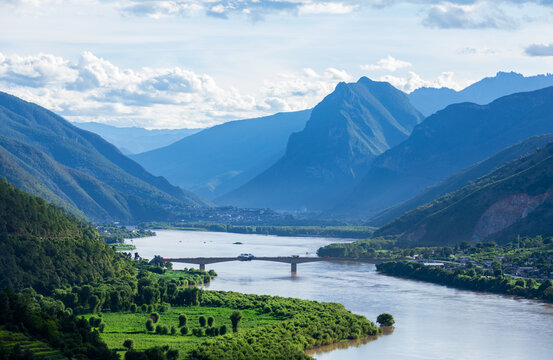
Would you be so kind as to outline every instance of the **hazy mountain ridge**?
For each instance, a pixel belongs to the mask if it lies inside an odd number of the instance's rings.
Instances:
[[[428,116],[452,104],[466,102],[471,102],[479,104],[486,104],[498,98],[515,93],[531,91],[553,86],[553,74],[538,75],[525,77],[521,74],[513,72],[499,72],[493,77],[487,77],[459,91],[448,88],[435,88],[423,87],[411,92],[408,96],[413,105],[426,116]]]
[[[510,241],[520,234],[522,236],[553,235],[553,143],[521,159],[510,162],[487,175],[456,191],[409,212],[376,232],[376,236],[393,234],[400,235],[400,242],[404,245],[447,245],[457,244],[463,241],[479,241],[494,240],[502,242]]]
[[[400,203],[416,195],[425,188],[433,185],[460,170],[481,161],[507,147],[529,137],[553,132],[553,87],[536,91],[511,95],[499,99],[487,105],[479,105],[468,103],[451,105],[429,117],[415,129],[408,139],[375,159],[365,177],[356,187],[352,194],[334,211],[341,215],[368,218],[385,209]]]
[[[120,151],[126,155],[136,154],[167,146],[181,139],[194,134],[204,129],[154,129],[150,130],[138,127],[118,127],[96,122],[73,122],[72,124],[82,129],[98,134],[107,141],[118,147]]]
[[[193,191],[207,198],[213,198],[238,187],[269,167],[284,154],[289,136],[294,132],[303,129],[312,110],[304,110],[295,112],[277,114],[259,118],[233,121],[209,128],[181,140],[164,148],[132,156],[135,160],[154,173],[162,175],[174,183]]]
[[[414,126],[422,120],[422,116],[409,102],[405,94],[385,82],[374,82],[363,76],[357,83],[339,83],[335,90],[315,107],[303,131],[290,135],[285,155],[273,166],[240,188],[218,199],[218,203],[229,204],[244,207],[267,207],[290,210],[320,210],[330,207],[348,191],[349,187],[363,175],[372,160],[379,154],[407,138]]]
[[[0,120],[1,145],[4,152],[3,159],[11,161],[1,166],[4,171],[1,175],[33,194],[44,196],[48,199],[71,210],[78,208],[93,220],[116,220],[128,221],[148,218],[148,214],[157,218],[167,214],[167,208],[207,204],[196,196],[170,184],[163,178],[153,176],[136,163],[125,156],[116,148],[97,135],[73,126],[62,118],[39,106],[0,92]]]
[[[434,186],[427,188],[414,197],[404,202],[385,210],[369,220],[367,225],[374,226],[383,226],[399,217],[408,218],[407,213],[414,215],[409,211],[434,200],[448,193],[453,192],[463,187],[469,183],[487,174],[509,162],[535,152],[537,149],[545,147],[548,143],[553,142],[553,134],[546,135],[532,137],[505,149],[485,160],[462,170],[448,177],[438,184]],[[381,234],[387,234],[383,227]]]

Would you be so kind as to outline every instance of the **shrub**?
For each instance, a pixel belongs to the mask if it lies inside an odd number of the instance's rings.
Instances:
[[[188,333],[188,328],[185,326],[183,326],[180,330],[181,334],[183,335],[187,335]]]
[[[153,322],[153,323],[157,323],[159,320],[159,314],[157,313],[151,313],[149,317]]]
[[[146,322],[146,327],[147,331],[151,331],[150,332],[154,330],[154,324],[152,320],[153,319],[148,319]]]
[[[199,319],[199,323],[201,327],[205,327],[206,323],[206,318],[204,316],[200,316]]]
[[[221,335],[225,335],[227,333],[227,329],[226,325],[222,325],[219,329],[220,336]]]
[[[130,309],[130,310],[132,313],[136,313],[137,311],[137,305],[135,304],[131,304]]]
[[[207,320],[207,323],[209,327],[212,327],[214,323],[214,318],[210,316]]]
[[[134,345],[133,340],[129,339],[128,339],[123,342],[123,347],[127,348],[128,350],[132,349]]]
[[[185,326],[187,322],[187,318],[186,315],[181,314],[178,319],[179,321],[179,327]]]
[[[387,313],[381,313],[377,318],[377,323],[381,324],[379,325],[382,326],[390,326],[394,325],[395,322],[392,315]]]
[[[171,335],[175,335],[177,332],[177,328],[176,330],[175,326],[171,326],[171,327],[170,331]]]

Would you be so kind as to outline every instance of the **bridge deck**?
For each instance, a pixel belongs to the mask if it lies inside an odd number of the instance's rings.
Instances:
[[[382,262],[382,259],[362,258],[330,257],[255,257],[250,260],[241,260],[237,257],[197,257],[195,258],[164,258],[163,260],[170,262],[174,262],[196,264],[207,264],[234,261],[266,261],[279,262],[293,264],[326,261],[343,261],[358,262],[378,264]]]

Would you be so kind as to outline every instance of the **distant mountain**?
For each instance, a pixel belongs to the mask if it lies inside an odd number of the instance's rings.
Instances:
[[[167,147],[136,155],[131,157],[153,173],[164,176],[174,183],[191,190],[202,196],[211,199],[224,193],[235,189],[268,168],[284,154],[288,138],[292,133],[303,129],[310,115],[311,109],[297,112],[281,113],[265,117],[228,122],[202,131],[194,135],[185,138]]]
[[[463,188],[416,209],[379,230],[377,235],[393,234],[400,235],[399,241],[404,246],[427,245],[449,245],[458,244],[464,241],[493,241],[504,243],[512,240],[519,236],[553,236],[553,143],[524,158],[510,162]]]
[[[458,172],[442,181],[437,185],[425,189],[420,193],[414,197],[404,202],[385,210],[369,220],[368,225],[377,227],[382,226],[405,214],[402,218],[406,219],[410,217],[406,213],[411,210],[430,202],[444,195],[455,191],[475,180],[487,174],[508,162],[522,157],[532,153],[540,148],[544,148],[548,143],[553,142],[553,134],[532,137],[505,149],[487,159]]]
[[[475,83],[460,91],[456,91],[449,88],[429,88],[425,87],[417,89],[408,95],[411,102],[414,106],[426,116],[428,116],[452,104],[466,102],[471,102],[479,104],[486,104],[500,97],[516,93],[536,90],[551,86],[553,86],[553,74],[531,76],[527,77],[514,72],[498,72],[495,77],[487,77]]]
[[[109,142],[118,147],[121,152],[127,155],[141,153],[163,147],[171,144],[186,137],[195,134],[203,129],[159,129],[149,130],[137,127],[117,127],[95,122],[74,122],[73,125],[85,130],[96,133]]]
[[[163,178],[153,176],[136,163],[125,156],[115,147],[97,135],[76,127],[57,115],[37,105],[26,102],[16,97],[0,92],[0,175],[23,190],[44,198],[71,211],[79,216],[85,215],[93,221],[123,221],[162,220],[168,217],[171,209],[208,204],[198,197],[172,185]]]
[[[531,136],[553,133],[553,87],[536,91],[511,95],[499,99],[487,105],[479,105],[468,103],[452,105],[428,118],[416,128],[407,140],[375,159],[366,175],[351,194],[334,212],[344,215],[357,218],[370,218],[381,211],[411,198],[427,187],[434,185],[458,171],[485,159],[505,148]]]
[[[374,82],[363,76],[357,83],[340,83],[333,92],[314,108],[304,130],[291,136],[284,156],[270,168],[240,188],[216,200],[220,203],[244,207],[266,207],[285,210],[303,210],[314,211],[327,208],[343,197],[350,188],[366,171],[372,160],[378,155],[407,138],[414,127],[422,120],[422,116],[410,103],[406,95],[386,82]]]

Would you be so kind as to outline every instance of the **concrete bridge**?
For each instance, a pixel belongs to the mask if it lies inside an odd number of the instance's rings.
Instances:
[[[381,259],[363,258],[331,257],[304,257],[296,256],[284,257],[254,257],[250,260],[244,260],[237,257],[207,257],[185,258],[165,258],[162,260],[173,263],[180,263],[197,264],[201,270],[205,270],[206,264],[210,264],[222,262],[237,261],[268,261],[286,263],[291,264],[291,273],[297,273],[297,264],[303,263],[327,261],[333,262],[340,261],[357,262],[377,264],[385,261]]]

